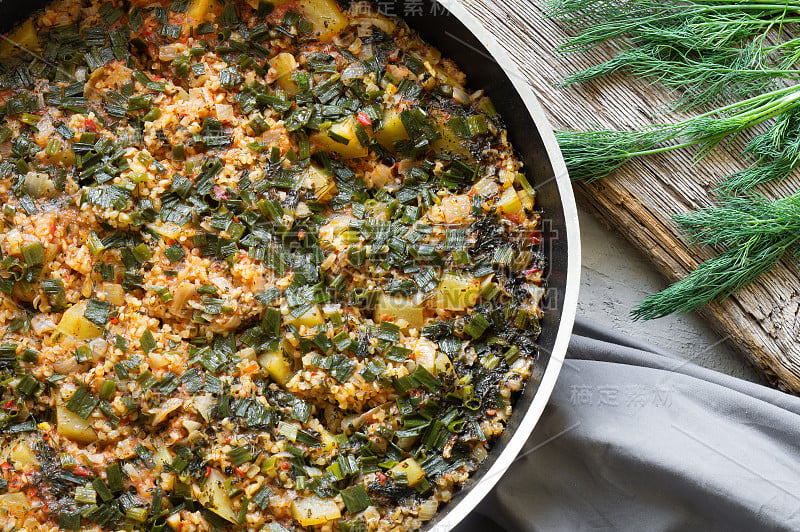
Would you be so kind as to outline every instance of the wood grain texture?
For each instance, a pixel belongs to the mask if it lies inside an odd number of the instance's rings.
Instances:
[[[532,86],[555,129],[587,129],[595,126],[616,129],[628,129],[654,123],[677,121],[688,114],[664,113],[664,104],[672,98],[660,87],[619,74],[584,85],[562,88],[557,83],[567,74],[610,59],[610,49],[598,49],[586,54],[564,55],[552,51],[569,36],[559,23],[544,19],[540,8],[528,0],[459,0],[477,18],[488,27],[519,66],[525,80]],[[712,204],[711,192],[720,178],[746,167],[737,154],[748,138],[739,138],[729,145],[718,147],[700,162],[695,162],[692,149],[660,154],[630,162],[611,177],[592,184],[576,184],[574,188],[579,203],[605,225],[618,231],[651,260],[655,268],[671,282],[680,279],[704,260],[714,255],[714,250],[703,248],[687,249],[685,241],[671,221],[672,215]],[[800,395],[800,275],[789,259],[726,301],[707,305],[699,314],[771,384],[780,389]],[[760,190],[769,197],[785,196],[797,190],[800,179],[787,179],[782,184],[767,184]],[[624,280],[626,271],[619,271],[619,277]]]

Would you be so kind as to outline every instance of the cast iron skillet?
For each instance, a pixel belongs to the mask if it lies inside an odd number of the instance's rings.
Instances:
[[[531,377],[516,403],[506,430],[494,445],[488,457],[466,483],[423,529],[438,532],[452,529],[482,500],[512,463],[535,426],[550,396],[563,362],[575,316],[580,277],[580,247],[577,211],[567,171],[551,129],[529,85],[488,31],[455,0],[383,0],[376,3],[389,14],[399,15],[429,43],[438,48],[444,56],[454,60],[467,75],[469,89],[484,89],[505,121],[511,142],[525,165],[527,176],[537,191],[536,204],[543,212],[543,240],[547,261],[547,294],[544,301],[545,315],[541,323],[540,352]],[[0,32],[5,32],[33,12],[48,4],[48,0],[0,1]]]

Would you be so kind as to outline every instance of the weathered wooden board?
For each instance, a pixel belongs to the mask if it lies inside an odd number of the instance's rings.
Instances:
[[[518,65],[539,98],[555,129],[584,129],[593,125],[615,129],[627,129],[648,124],[681,119],[680,113],[663,114],[663,105],[671,99],[660,87],[619,75],[581,86],[562,88],[557,83],[567,74],[611,58],[610,50],[598,50],[585,54],[565,56],[553,51],[567,36],[563,27],[553,20],[543,20],[541,8],[529,0],[459,0],[480,20],[490,28]],[[712,204],[712,190],[720,178],[746,166],[738,159],[737,151],[746,139],[739,139],[730,146],[719,147],[701,162],[694,162],[692,150],[662,154],[631,162],[611,177],[593,184],[579,184],[574,187],[579,203],[608,226],[617,230],[645,254],[669,281],[677,280],[714,253],[708,249],[686,249],[686,243],[670,220],[674,214]],[[774,386],[800,395],[800,274],[788,260],[733,297],[705,308],[699,312],[719,334]],[[765,186],[762,191],[771,198],[786,195],[800,187],[800,179],[787,179],[782,184]],[[626,271],[619,271],[619,277],[624,280]]]

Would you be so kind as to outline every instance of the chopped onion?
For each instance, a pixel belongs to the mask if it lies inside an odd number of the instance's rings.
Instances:
[[[44,314],[40,314],[31,319],[31,326],[37,335],[41,334],[44,332],[48,332],[56,329],[56,325],[48,316]]]
[[[175,59],[178,55],[178,48],[174,45],[165,45],[159,47],[159,59],[162,61],[171,61]]]
[[[434,499],[428,499],[420,505],[419,510],[418,516],[420,520],[425,521],[432,519],[436,513],[438,506],[438,501]]]
[[[36,198],[44,197],[52,195],[56,190],[54,183],[48,174],[41,172],[29,171],[24,178],[24,186],[27,192],[32,196]]]

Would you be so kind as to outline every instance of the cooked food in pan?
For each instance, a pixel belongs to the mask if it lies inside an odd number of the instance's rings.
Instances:
[[[366,2],[343,6],[332,0],[218,2],[214,0],[126,1],[55,2],[10,32],[0,48],[0,251],[0,381],[0,519],[8,530],[272,530],[410,530],[432,518],[486,456],[510,414],[515,394],[524,386],[536,355],[544,266],[533,190],[508,142],[501,118],[481,91],[469,92],[463,74],[399,20],[378,15]]]

